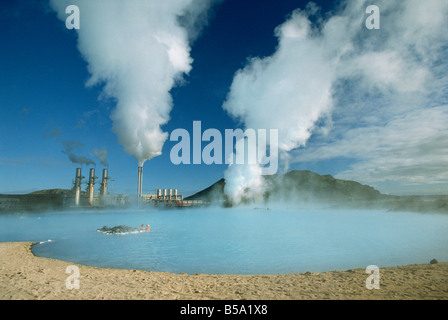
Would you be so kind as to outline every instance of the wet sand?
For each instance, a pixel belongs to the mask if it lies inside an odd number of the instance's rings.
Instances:
[[[54,300],[147,300],[311,300],[421,300],[425,299],[448,300],[448,263],[444,263],[380,268],[380,289],[366,289],[366,280],[369,275],[365,273],[365,268],[342,271],[277,275],[213,275],[199,274],[193,275],[133,270],[125,270],[90,267],[53,259],[43,258],[34,256],[31,250],[32,242],[0,243],[0,300]],[[79,289],[67,289],[66,280],[71,274],[66,274],[66,268],[74,264],[80,272]]]

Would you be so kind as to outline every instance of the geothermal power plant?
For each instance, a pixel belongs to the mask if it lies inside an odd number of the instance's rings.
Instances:
[[[157,189],[154,194],[150,193],[147,194],[143,193],[143,167],[138,167],[137,199],[129,195],[115,194],[108,193],[108,181],[111,179],[108,175],[108,169],[103,169],[100,184],[99,193],[95,193],[95,185],[97,185],[97,178],[94,167],[90,169],[88,178],[86,180],[87,188],[85,193],[81,191],[84,177],[81,168],[77,168],[75,177],[72,198],[68,195],[65,200],[65,206],[84,207],[93,207],[114,206],[131,204],[135,199],[140,204],[148,204],[172,206],[178,206],[182,207],[186,206],[201,205],[206,203],[196,200],[184,200],[182,195],[178,193],[178,189]]]
[[[54,210],[116,207],[125,207],[136,204],[141,206],[168,207],[186,207],[206,205],[210,203],[199,200],[184,200],[183,195],[179,194],[177,189],[156,189],[154,193],[143,193],[143,167],[138,167],[138,174],[137,195],[119,194],[111,193],[109,186],[110,177],[107,169],[103,169],[100,181],[96,175],[95,168],[89,168],[87,177],[83,176],[82,168],[76,168],[75,176],[72,189],[54,189],[38,191],[29,194],[9,195],[0,195],[0,212],[16,211]]]

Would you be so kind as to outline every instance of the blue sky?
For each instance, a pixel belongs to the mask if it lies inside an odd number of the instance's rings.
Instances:
[[[322,88],[328,85],[331,103],[322,107],[319,117],[309,129],[311,137],[295,141],[295,147],[288,151],[288,169],[306,169],[372,185],[384,192],[399,194],[406,193],[448,193],[448,182],[446,77],[442,76],[447,69],[441,58],[446,52],[447,39],[442,33],[425,42],[428,33],[439,27],[437,17],[429,24],[425,17],[437,11],[447,12],[443,1],[429,1],[420,23],[426,27],[411,37],[412,28],[405,21],[418,9],[418,3],[410,1],[405,14],[399,15],[398,5],[375,1],[382,10],[381,30],[368,30],[360,23],[366,19],[365,8],[350,1],[340,10],[333,1],[315,1],[316,6],[308,6],[308,1],[290,0],[262,0],[252,1],[224,0],[213,5],[197,38],[190,43],[191,70],[183,75],[183,82],[171,89],[172,105],[167,123],[160,128],[168,134],[176,128],[192,129],[193,121],[201,120],[203,129],[215,128],[221,131],[267,121],[258,115],[271,112],[270,106],[260,103],[258,109],[249,116],[234,107],[246,98],[246,92],[235,87],[237,83],[246,84],[256,65],[271,65],[269,78],[261,71],[255,76],[264,83],[248,83],[254,87],[275,88],[276,84],[272,70],[305,70],[300,81],[322,81]],[[94,150],[105,150],[112,180],[111,192],[136,194],[138,162],[133,156],[125,152],[114,131],[111,117],[118,101],[102,94],[104,85],[85,86],[90,77],[89,64],[78,48],[78,33],[68,29],[47,1],[6,0],[0,3],[0,37],[3,48],[0,52],[0,102],[2,113],[0,121],[0,193],[23,193],[41,189],[71,188],[77,165],[69,160],[66,146],[73,146],[72,153],[95,161],[98,177],[104,166]],[[147,161],[144,166],[143,191],[152,192],[157,188],[176,188],[186,196],[200,190],[223,177],[227,165],[173,165],[168,154],[175,143],[168,140],[163,145],[162,154]],[[287,31],[287,23],[309,21],[313,27],[306,38],[290,48],[287,39],[282,47],[286,56],[298,46],[297,61],[272,57],[280,57],[278,26],[284,25]],[[356,23],[355,31],[346,24],[338,31],[338,21],[335,17]],[[293,84],[298,80],[284,71],[283,79]],[[333,52],[348,49],[350,54],[339,55],[337,64]],[[329,74],[319,74],[318,65],[332,69]],[[230,96],[235,97],[226,107],[222,107]],[[417,47],[418,55],[411,54],[411,47]],[[238,70],[242,70],[240,79],[233,78]],[[266,101],[277,98],[263,93]],[[83,165],[83,175],[87,175],[89,166]],[[279,117],[276,122],[291,125]],[[313,104],[303,112],[313,112]],[[81,30],[84,11],[81,5]],[[439,56],[429,56],[428,52],[436,52]],[[258,57],[259,64],[248,58]],[[319,15],[313,8],[321,7]],[[447,23],[439,25],[446,31]],[[316,94],[307,101],[321,97]],[[284,105],[282,95],[277,101]],[[397,38],[402,42],[398,49]],[[373,50],[368,46],[377,43]],[[303,111],[298,107],[298,116]]]

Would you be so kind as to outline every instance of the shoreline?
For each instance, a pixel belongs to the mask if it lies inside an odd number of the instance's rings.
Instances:
[[[0,246],[0,300],[7,300],[448,300],[448,263],[401,266],[380,268],[380,288],[371,290],[366,289],[366,281],[369,274],[362,268],[343,271],[333,271],[318,273],[311,273],[267,275],[247,275],[177,274],[165,272],[100,268],[85,266],[74,263],[48,258],[36,257],[31,250],[33,242],[2,242]],[[66,281],[72,274],[66,272],[67,267],[74,265],[79,269],[79,289],[67,289]]]

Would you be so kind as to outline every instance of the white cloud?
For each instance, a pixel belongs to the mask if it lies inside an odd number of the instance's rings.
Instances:
[[[381,126],[369,126],[348,130],[342,139],[330,143],[313,146],[296,156],[301,161],[310,161],[323,160],[344,157],[357,159],[350,169],[340,172],[337,177],[343,179],[352,179],[379,186],[383,186],[385,181],[394,181],[396,186],[400,185],[404,186],[417,184],[421,186],[443,182],[448,183],[448,131],[447,127],[448,119],[448,106],[441,106],[428,109],[412,111],[399,116]]]

